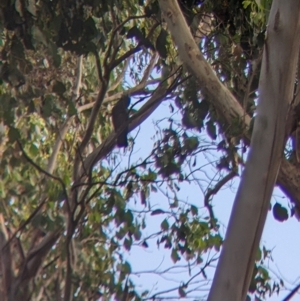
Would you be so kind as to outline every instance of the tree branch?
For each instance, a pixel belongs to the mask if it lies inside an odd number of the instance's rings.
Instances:
[[[60,149],[66,134],[68,130],[73,119],[73,115],[72,117],[68,117],[67,119],[61,127],[58,134],[50,157],[48,163],[47,170],[51,175],[56,167],[57,157]],[[79,93],[81,85],[82,75],[82,62],[83,58],[81,55],[78,59],[77,64],[77,74],[73,89],[72,96],[72,100],[75,104],[76,99],[79,97]]]
[[[121,97],[125,95],[134,96],[144,94],[149,94],[154,92],[150,90],[146,90],[146,86],[156,84],[160,81],[158,80],[150,80],[145,83],[141,82],[137,85],[125,91],[119,92],[107,97],[103,100],[103,104],[109,103],[116,100],[120,99]],[[80,113],[86,110],[90,109],[94,106],[95,102],[91,102],[86,104],[79,107],[78,107],[77,111]]]
[[[168,88],[159,86],[153,94],[151,98],[143,105],[139,111],[130,118],[129,125],[129,132],[133,130],[142,123],[145,119],[149,117],[152,113],[159,105],[161,103],[168,93],[167,92]],[[96,163],[107,155],[115,147],[117,134],[113,132],[108,136],[106,140],[89,155],[86,159],[84,163],[84,170],[90,170]]]
[[[296,294],[300,287],[300,284],[298,284],[284,299],[281,301],[287,301],[291,300],[294,295]]]
[[[265,48],[260,85],[260,100],[248,159],[236,197],[220,258],[208,299],[210,301],[239,301],[245,299],[251,278],[256,251],[258,247],[267,213],[270,199],[280,166],[286,135],[286,121],[288,117],[288,110],[293,97],[293,92],[299,47],[299,23],[300,3],[296,0],[283,1],[274,0],[270,14],[270,22],[268,28],[268,36],[265,42]],[[177,48],[180,57],[190,71],[197,79],[200,85],[201,91],[211,102],[219,115],[230,125],[238,121],[248,133],[250,118],[236,99],[220,81],[201,53],[192,36],[183,16],[177,1],[167,0],[159,0],[160,7]],[[246,134],[247,139],[250,139],[250,134]]]
[[[205,207],[208,209],[210,216],[212,225],[211,223],[212,228],[213,227],[215,226],[215,219],[212,206],[210,203],[211,199],[212,196],[218,193],[219,190],[227,183],[234,178],[237,174],[235,170],[233,170],[221,179],[213,188],[209,189],[205,195],[204,202]]]
[[[211,67],[204,58],[200,51],[198,46],[195,42],[178,6],[176,1],[166,0],[159,0],[160,5],[169,29],[172,35],[174,43],[176,44],[180,57],[190,72],[198,79],[201,90],[203,94],[208,95],[207,100],[209,100],[216,110],[219,116],[226,122],[227,126],[239,121],[244,129],[245,138],[250,142],[251,138],[250,134],[248,130],[250,125],[251,118],[245,112],[240,104],[232,94],[219,80]],[[290,163],[286,160],[282,160],[280,171],[278,176],[277,183],[290,200],[300,207],[300,189],[299,185],[300,175],[300,169]]]
[[[130,59],[130,56],[125,62],[124,67],[123,67],[121,72],[120,73],[117,77],[115,81],[109,88],[107,91],[108,92],[115,90],[121,83],[124,79],[125,73],[128,67]],[[105,100],[104,98],[104,102],[105,104]]]
[[[12,270],[12,263],[13,263],[12,259],[10,246],[7,246],[8,236],[7,230],[5,224],[4,219],[2,214],[0,214],[0,248],[1,268],[0,268],[2,280],[0,283],[2,283],[1,291],[2,290],[3,301],[9,301],[10,286],[14,282]]]
[[[11,289],[11,293],[15,298],[14,300],[21,300],[21,296],[19,294],[28,284],[31,278],[35,276],[41,266],[43,259],[53,246],[55,242],[56,242],[60,235],[61,230],[57,230],[47,234],[39,244],[33,249],[29,252],[22,267],[16,280],[13,284]],[[17,295],[19,299],[16,298]]]

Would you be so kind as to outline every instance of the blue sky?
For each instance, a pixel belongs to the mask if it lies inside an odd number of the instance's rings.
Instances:
[[[300,261],[299,255],[300,245],[300,232],[297,230],[299,223],[296,218],[289,218],[286,222],[280,223],[274,219],[270,210],[266,223],[261,243],[268,249],[272,250],[272,260],[265,261],[265,266],[269,269],[274,277],[281,277],[284,281],[287,289],[292,289],[299,281],[300,271],[299,273]],[[188,269],[179,267],[185,263],[182,261],[175,265],[170,258],[170,252],[166,251],[162,248],[158,250],[155,241],[149,242],[150,247],[147,250],[140,247],[133,247],[128,255],[128,259],[131,263],[133,272],[147,271],[156,268],[161,271],[170,267],[179,266],[172,274],[168,273],[167,276],[158,276],[151,273],[142,273],[131,278],[138,284],[138,289],[142,291],[147,288],[153,293],[178,286],[180,283],[185,282],[189,279]],[[142,158],[149,153],[153,146],[153,142],[152,138],[155,134],[156,129],[155,122],[164,118],[170,116],[169,103],[167,100],[144,122],[140,128],[130,134],[134,137],[138,133],[134,150],[132,154],[132,160]],[[220,191],[213,199],[214,210],[222,225],[220,233],[225,234],[226,229],[239,180],[237,179],[232,182],[230,186]],[[195,185],[184,184],[179,195],[181,199],[203,208],[203,196],[200,189]],[[160,216],[149,216],[144,234],[147,235],[160,230],[160,224],[163,218]],[[158,208],[162,208],[167,205],[165,196],[160,193],[151,194],[151,205],[156,204]],[[202,297],[208,293],[209,282],[204,280],[202,276],[203,281],[195,284],[198,289],[198,293],[190,295]],[[288,206],[288,201],[277,187],[273,194],[272,202],[276,201],[284,205]],[[288,294],[288,290],[283,290],[279,296],[274,295],[266,300],[277,301],[281,300]],[[208,278],[212,279],[214,270],[213,268],[209,270]],[[300,300],[300,295],[296,295],[292,300],[295,301]],[[169,294],[176,297],[177,291]],[[203,164],[207,163],[202,157]],[[210,257],[215,254],[209,254]],[[191,272],[197,272],[197,270]]]

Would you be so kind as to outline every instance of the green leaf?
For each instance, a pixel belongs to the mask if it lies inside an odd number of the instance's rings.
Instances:
[[[53,107],[53,103],[55,102],[55,99],[53,95],[46,95],[44,102],[44,104],[42,108],[42,112],[45,118],[47,118],[51,116]]]
[[[149,246],[146,240],[144,241],[143,241],[142,245],[144,248],[148,248]]]
[[[197,263],[198,265],[202,264],[204,260],[203,259],[199,254],[197,258]]]
[[[146,174],[141,176],[141,179],[144,181],[149,181],[151,182],[156,180],[157,178],[157,173],[156,173],[151,170],[148,170],[150,171]]]
[[[167,220],[168,219],[164,219],[161,224],[161,228],[163,231],[167,231],[169,228],[169,224]]]
[[[77,115],[77,109],[73,101],[70,101],[68,107],[68,114],[70,117],[76,115]]]
[[[125,238],[124,243],[123,244],[126,250],[129,251],[130,251],[132,244],[132,240],[130,239]]]
[[[125,263],[118,263],[117,266],[117,271],[127,274],[130,274],[131,272],[131,266],[128,261],[123,262]],[[115,283],[114,278],[114,274],[111,274],[112,277],[111,282]]]
[[[146,289],[141,295],[141,297],[146,297],[149,293],[148,289],[147,291]]]
[[[179,201],[177,197],[175,197],[173,202],[171,204],[170,202],[170,207],[173,208],[178,208],[179,204]]]
[[[14,35],[12,40],[11,49],[12,55],[17,59],[22,59],[22,61],[25,57],[24,53],[24,49],[23,45],[21,41],[22,40],[16,37],[18,36]]]
[[[162,28],[159,35],[158,36],[156,42],[156,49],[161,57],[164,59],[168,58],[167,57],[167,46],[166,48],[168,32]]]
[[[151,212],[152,217],[153,215],[164,214],[165,212],[164,211],[160,209],[157,209]]]
[[[53,64],[55,68],[59,68],[61,64],[62,60],[62,59],[61,55],[59,55],[57,46],[53,43],[49,43],[48,50],[49,53],[52,58]],[[57,19],[56,18],[55,22],[53,23],[58,24],[60,23],[56,21]]]
[[[37,144],[33,143],[30,145],[29,151],[30,155],[34,157],[38,155],[39,153],[39,148],[35,145]]]
[[[173,249],[172,248],[171,257],[172,261],[175,263],[181,259],[179,255],[178,254],[177,250]]]
[[[199,142],[197,137],[188,137],[184,140],[184,144],[186,149],[188,153],[190,153],[194,151],[198,148]]]
[[[132,213],[131,210],[127,210],[125,214],[124,218],[126,222],[127,226],[131,226],[133,222],[133,220],[134,218]]]
[[[273,215],[275,219],[281,222],[286,221],[288,219],[289,215],[287,209],[280,204],[278,203],[276,203],[273,207]]]
[[[141,190],[140,193],[141,200],[141,204],[146,206],[146,195],[144,190]]]
[[[216,127],[213,121],[211,120],[209,120],[206,124],[206,128],[207,132],[211,139],[215,140],[217,137],[216,131]]]
[[[11,108],[7,109],[5,109],[3,118],[5,125],[10,126],[14,124],[15,118],[14,110]]]
[[[265,267],[260,266],[258,267],[258,271],[260,274],[264,279],[264,280],[268,280],[270,278],[269,275],[268,271],[264,268]]]
[[[120,230],[116,232],[116,237],[120,240],[124,238],[127,233],[126,229],[122,227],[123,228],[118,229]]]
[[[245,9],[253,3],[252,1],[248,0],[244,0],[243,3],[243,8]]]
[[[198,208],[196,206],[192,205],[191,206],[190,210],[191,208],[191,212],[193,216],[198,215]]]
[[[125,220],[125,212],[123,208],[120,208],[116,211],[115,216],[115,222],[118,226],[122,224]]]
[[[15,142],[15,141],[20,139],[21,137],[19,130],[13,127],[10,127],[8,134],[9,140],[11,143]]]
[[[182,121],[183,125],[187,128],[190,129],[195,128],[197,127],[197,123],[192,113],[186,110],[185,110],[183,114]]]
[[[197,251],[201,251],[206,249],[205,245],[206,247],[206,245],[204,241],[203,242],[202,238],[198,237],[200,238],[196,238],[193,242],[194,247]]]
[[[4,188],[5,186],[3,185],[5,185],[3,181],[0,181],[0,197],[4,198],[6,194],[6,190]]]
[[[160,173],[163,175],[161,176],[168,177],[174,174],[179,174],[181,170],[181,169],[180,165],[174,162],[169,162],[166,166],[160,169]]]
[[[66,92],[66,88],[64,84],[60,81],[55,81],[55,82],[52,88],[52,91],[57,94],[61,96]]]
[[[203,120],[205,119],[209,111],[209,105],[208,100],[207,102],[204,98],[196,107],[197,109],[197,114],[200,119]]]
[[[91,17],[89,17],[84,23],[84,31],[85,39],[90,41],[91,40],[97,35],[98,31],[96,27],[96,25],[94,19]]]
[[[179,287],[178,292],[181,298],[186,297],[186,293],[183,287],[181,287],[183,286]]]
[[[38,26],[33,26],[31,30],[32,38],[34,46],[35,48],[37,45],[38,44],[43,43],[46,47],[47,43],[47,42],[43,33]]]
[[[147,17],[151,17],[150,16],[158,14],[158,13],[160,10],[159,6],[158,1],[148,1],[149,3],[145,8],[145,13]]]
[[[260,248],[259,247],[256,253],[256,261],[259,261],[260,260],[262,256],[262,252]]]
[[[131,264],[130,266],[129,262],[126,261],[123,265],[122,267],[122,271],[126,273],[126,274],[130,274],[131,272]]]
[[[142,233],[138,228],[136,228],[133,234],[135,239],[136,241],[137,239],[137,241],[141,239]]]

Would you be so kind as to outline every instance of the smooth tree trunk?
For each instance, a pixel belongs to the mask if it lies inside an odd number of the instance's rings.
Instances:
[[[246,165],[235,200],[230,220],[220,258],[210,292],[208,301],[240,301],[245,300],[253,270],[256,253],[259,245],[268,210],[272,193],[277,177],[282,159],[287,129],[287,121],[292,102],[298,58],[300,35],[300,2],[296,0],[274,0],[270,14],[264,50],[259,88],[259,100],[250,149]],[[187,27],[177,2],[172,0],[159,0],[161,8],[181,58],[194,76],[198,79],[201,90],[210,97],[218,112],[230,123],[235,115],[242,117],[241,107],[231,94],[220,82],[200,52]],[[249,124],[249,117],[245,115],[244,120],[245,125]]]
[[[211,67],[200,52],[196,43],[176,1],[170,0],[159,0],[160,6],[172,37],[177,47],[179,55],[181,59],[189,70],[198,80],[201,91],[207,95],[207,98],[218,111],[218,115],[226,122],[226,127],[236,123],[238,119],[245,130],[245,138],[250,140],[249,132],[245,129],[249,128],[251,118],[247,114],[239,103],[232,94],[219,80]],[[300,169],[287,160],[283,160],[281,166],[277,181],[280,188],[295,205],[300,209]],[[97,156],[97,160],[106,156],[108,151],[99,151],[98,148],[95,152]],[[290,125],[296,122],[295,114],[291,112]],[[300,92],[296,97],[295,104],[300,103]],[[89,157],[96,157],[94,153]]]
[[[286,127],[293,96],[299,49],[300,26],[300,2],[296,0],[274,0],[272,6],[269,19],[265,43],[259,87],[259,100],[249,154],[235,200],[226,235],[224,244],[209,296],[208,301],[238,301],[245,300],[250,283],[257,251],[262,234],[273,190],[277,177],[283,155],[284,146],[286,141]]]

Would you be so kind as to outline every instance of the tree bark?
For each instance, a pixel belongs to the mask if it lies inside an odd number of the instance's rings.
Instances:
[[[207,63],[194,40],[176,1],[166,0],[159,0],[164,17],[168,24],[168,28],[177,47],[179,55],[181,59],[192,74],[198,79],[201,90],[208,95],[208,99],[218,112],[219,116],[229,125],[236,123],[236,119],[239,119],[245,129],[249,128],[251,119],[244,111],[242,107],[232,94],[218,79],[210,65]],[[299,185],[300,175],[300,169],[293,165],[288,160],[283,160],[281,166],[277,181],[278,185],[289,198],[293,202],[300,208],[300,189]],[[247,131],[245,131],[245,138],[250,139]]]
[[[238,301],[245,300],[252,274],[256,252],[259,244],[268,210],[270,199],[279,170],[283,154],[287,131],[287,123],[292,102],[299,49],[300,2],[296,0],[290,0],[286,1],[274,0],[270,14],[267,37],[265,43],[259,89],[259,103],[247,162],[235,200],[223,248],[209,296],[208,301]],[[202,92],[207,95],[220,115],[231,125],[236,118],[244,122],[245,128],[249,127],[250,117],[244,115],[244,111],[232,94],[224,87],[200,52],[186,24],[177,2],[170,0],[159,0],[160,6],[181,58],[192,74],[198,79]],[[298,186],[297,182],[289,183],[287,179],[292,177],[288,174],[292,169],[285,160],[279,176],[280,186],[295,200],[299,201],[299,196],[292,194],[299,189],[290,185]]]
[[[286,126],[293,97],[295,78],[298,60],[300,26],[300,3],[296,0],[283,1],[274,0],[272,6],[264,49],[259,88],[259,101],[249,153],[245,169],[238,189],[219,262],[209,296],[208,301],[236,301],[245,300],[253,271],[255,256],[258,248],[266,218],[272,193],[283,155],[283,151],[286,140]]]

